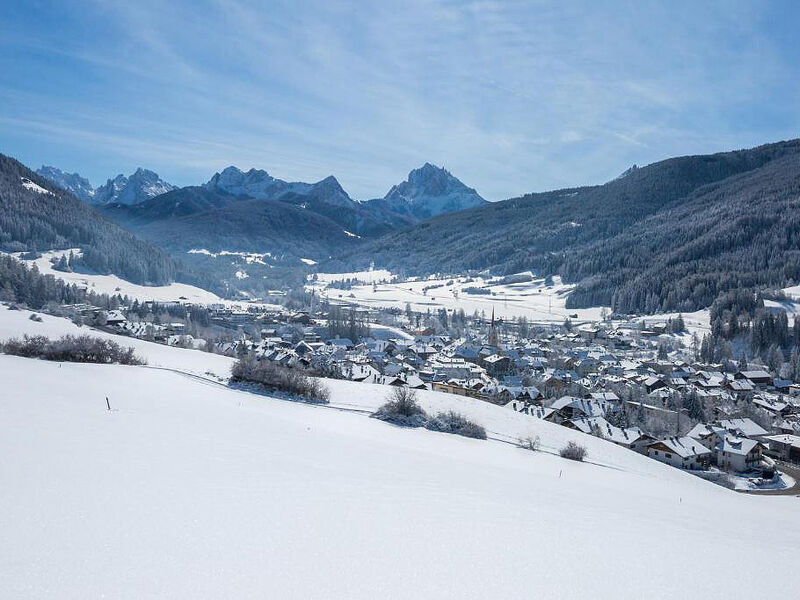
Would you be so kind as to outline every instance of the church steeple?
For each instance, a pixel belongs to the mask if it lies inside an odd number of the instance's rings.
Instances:
[[[488,343],[491,346],[498,346],[498,338],[496,329],[495,324],[495,317],[494,306],[492,312],[491,322]]]

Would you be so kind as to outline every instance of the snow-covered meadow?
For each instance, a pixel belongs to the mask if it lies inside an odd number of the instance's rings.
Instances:
[[[792,590],[785,577],[763,574],[791,572],[799,546],[793,533],[800,525],[796,498],[739,495],[599,439],[477,400],[434,392],[422,392],[421,402],[427,411],[457,410],[487,428],[490,440],[482,441],[422,430],[404,430],[367,417],[387,394],[388,388],[343,381],[331,382],[332,406],[312,406],[232,389],[201,375],[230,365],[230,358],[120,338],[151,362],[172,369],[57,363],[0,355],[0,452],[6,459],[0,463],[0,587],[9,598],[232,598],[633,598],[719,598],[783,595]],[[41,324],[28,319],[29,312],[0,310],[0,338],[36,331],[52,336],[71,331],[67,321],[45,316]],[[569,440],[577,440],[589,449],[587,464],[563,460],[553,452]],[[515,439],[538,435],[543,451],[533,452],[515,447]]]
[[[151,300],[161,302],[176,301],[180,300],[202,304],[223,302],[216,294],[189,284],[178,283],[162,286],[148,286],[133,284],[115,275],[90,274],[75,272],[64,272],[53,269],[51,258],[59,259],[62,255],[69,255],[69,250],[45,252],[39,259],[24,262],[28,265],[35,264],[40,273],[53,276],[64,281],[93,291],[97,293],[114,294],[120,294],[143,301]],[[79,249],[74,250],[77,254]]]
[[[517,283],[501,283],[499,278],[465,277],[416,279],[399,283],[392,282],[392,274],[384,269],[350,273],[328,274],[320,273],[310,286],[334,302],[348,303],[366,307],[405,307],[407,302],[414,311],[434,311],[444,308],[450,311],[463,309],[466,314],[471,315],[476,311],[490,316],[493,309],[498,318],[524,317],[532,322],[561,323],[570,316],[577,321],[598,321],[603,307],[584,309],[567,309],[565,305],[567,296],[574,286],[562,283],[559,277],[554,277],[551,285],[547,285],[544,279],[537,278]],[[365,283],[346,290],[330,287],[330,282],[354,279]],[[482,288],[486,293],[474,294],[464,291],[470,288]]]

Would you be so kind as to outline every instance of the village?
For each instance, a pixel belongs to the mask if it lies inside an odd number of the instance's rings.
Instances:
[[[468,317],[463,311],[414,312],[411,308],[367,308],[327,301],[312,294],[300,302],[277,298],[275,304],[193,304],[187,301],[122,303],[110,310],[88,305],[61,308],[75,312],[84,323],[118,334],[238,357],[251,356],[318,376],[382,385],[434,390],[474,398],[592,435],[734,490],[793,490],[795,465],[800,462],[800,385],[773,372],[765,365],[726,361],[712,365],[699,360],[697,335],[688,334],[681,316],[671,319],[625,319],[606,314],[598,321],[529,324],[524,318],[503,319],[477,312]]]

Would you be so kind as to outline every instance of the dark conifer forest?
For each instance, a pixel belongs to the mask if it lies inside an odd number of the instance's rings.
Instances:
[[[0,250],[7,252],[30,252],[78,247],[84,251],[80,262],[84,267],[100,273],[114,273],[134,283],[160,285],[174,281],[181,273],[181,267],[163,251],[144,241],[98,214],[95,210],[72,195],[56,186],[12,158],[0,154]]]
[[[342,262],[353,268],[374,260],[376,265],[409,274],[454,273],[487,269],[502,275],[531,269],[539,275],[560,274],[566,282],[579,284],[567,301],[570,308],[608,304],[618,312],[689,311],[707,307],[722,293],[734,289],[790,285],[800,281],[800,141],[793,140],[742,151],[671,159],[641,168],[604,185],[534,194],[440,217],[360,246]]]

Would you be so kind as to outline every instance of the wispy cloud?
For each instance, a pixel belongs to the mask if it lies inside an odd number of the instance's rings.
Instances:
[[[791,137],[800,125],[797,43],[779,23],[800,13],[793,5],[767,5],[753,2],[647,3],[452,2],[428,0],[364,3],[228,1],[172,2],[98,0],[89,4],[51,3],[10,11],[0,26],[0,142],[3,150],[35,163],[62,161],[96,181],[140,163],[179,183],[198,183],[228,164],[262,167],[284,178],[312,180],[334,173],[356,198],[380,196],[412,168],[427,160],[444,165],[490,199],[499,199],[535,190],[604,181],[634,162],[642,164],[674,154],[704,152]]]

